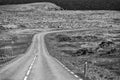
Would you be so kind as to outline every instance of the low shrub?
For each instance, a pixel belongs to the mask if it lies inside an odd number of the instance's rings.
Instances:
[[[70,42],[71,40],[71,38],[69,36],[60,34],[55,37],[56,38],[58,42]]]

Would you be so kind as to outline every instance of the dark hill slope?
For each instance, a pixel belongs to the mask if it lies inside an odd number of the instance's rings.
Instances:
[[[0,4],[17,4],[26,3],[41,2],[51,2],[56,4],[64,8],[65,9],[80,9],[84,10],[88,9],[91,10],[95,9],[99,10],[97,9],[102,10],[112,10],[110,9],[115,10],[119,10],[120,8],[119,3],[120,5],[120,0],[0,0]]]

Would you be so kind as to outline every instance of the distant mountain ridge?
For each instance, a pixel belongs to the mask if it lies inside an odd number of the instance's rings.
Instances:
[[[60,6],[65,9],[69,9],[72,10],[70,9],[75,10],[73,9],[82,10],[120,10],[120,5],[119,7],[120,1],[120,0],[0,0],[0,4],[2,5],[3,4],[19,4],[26,3],[41,2],[50,2],[54,3],[59,6]]]
[[[9,5],[11,4],[7,5],[2,5],[0,6],[0,10],[11,11],[26,11],[30,10],[28,11],[33,10],[43,10],[48,11],[61,10],[62,8],[52,3],[48,2],[36,2],[38,3],[34,3],[22,4],[15,4]]]

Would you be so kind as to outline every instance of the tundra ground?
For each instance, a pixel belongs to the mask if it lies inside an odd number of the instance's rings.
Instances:
[[[90,29],[73,31],[66,32],[62,32],[54,33],[46,35],[45,40],[47,46],[46,46],[50,54],[51,55],[56,58],[72,71],[78,75],[79,76],[84,78],[85,76],[92,80],[119,80],[120,78],[120,68],[119,70],[120,64],[120,42],[119,44],[120,38],[120,30],[116,29],[93,29],[93,27],[90,31]],[[87,68],[85,64],[85,63],[87,62]],[[88,69],[85,69],[86,68]]]

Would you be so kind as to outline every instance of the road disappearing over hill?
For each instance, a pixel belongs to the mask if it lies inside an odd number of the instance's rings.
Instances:
[[[0,69],[0,80],[83,80],[81,79],[76,76],[72,74],[71,74],[69,70],[65,69],[65,67],[61,64],[56,59],[49,55],[49,54],[45,46],[46,46],[44,42],[44,37],[47,33],[45,32],[41,32],[43,33],[36,34],[34,37],[31,45],[26,52],[26,54],[22,57],[13,62],[8,65],[7,64],[4,68]]]

